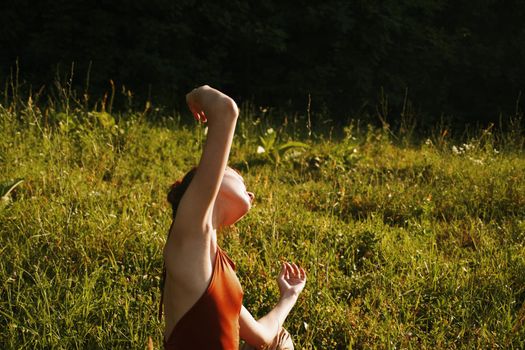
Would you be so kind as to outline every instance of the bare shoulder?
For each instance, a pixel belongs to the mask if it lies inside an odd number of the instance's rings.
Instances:
[[[194,288],[199,289],[209,280],[213,270],[210,254],[214,247],[212,245],[212,228],[208,227],[202,228],[184,224],[176,220],[172,226],[171,231],[163,251],[165,265],[168,279],[173,279],[178,283],[192,289]]]
[[[170,234],[163,251],[166,274],[164,289],[165,298],[164,301],[164,306],[166,321],[165,337],[169,336],[177,322],[197,301],[199,297],[203,294],[210,282],[213,272],[213,268],[210,257],[210,253],[212,249],[212,240],[210,236],[211,232],[203,232],[195,227],[178,225],[173,224]]]

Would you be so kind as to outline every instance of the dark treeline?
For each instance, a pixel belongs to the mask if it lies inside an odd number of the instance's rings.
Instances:
[[[4,1],[0,13],[0,78],[8,79],[17,60],[22,80],[35,89],[51,85],[58,74],[68,74],[73,61],[76,88],[84,89],[89,71],[89,92],[94,95],[110,90],[110,78],[120,88],[123,84],[142,99],[151,98],[155,104],[179,106],[183,92],[202,83],[213,84],[240,99],[250,100],[259,105],[277,106],[305,112],[310,95],[313,109],[327,111],[340,118],[376,110],[382,92],[387,95],[392,118],[398,117],[406,99],[430,123],[444,115],[453,117],[455,121],[468,123],[496,121],[500,114],[513,115],[525,85],[525,2],[521,0],[397,0],[393,1],[347,0],[260,1],[128,0],[76,1],[72,0]]]

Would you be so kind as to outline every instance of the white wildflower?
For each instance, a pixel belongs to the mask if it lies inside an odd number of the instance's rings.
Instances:
[[[476,158],[469,157],[469,161],[470,160],[475,164],[479,165],[483,165],[484,164],[483,160],[479,159],[474,159]]]
[[[265,151],[264,147],[260,146],[258,146],[257,149],[257,154],[261,154],[266,152]]]
[[[463,144],[463,147],[465,151],[470,151],[468,150],[474,149],[474,145],[470,144]]]

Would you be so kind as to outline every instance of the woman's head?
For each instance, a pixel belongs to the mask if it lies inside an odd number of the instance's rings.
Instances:
[[[254,194],[247,191],[244,181],[241,175],[232,168],[227,167],[224,174],[214,205],[214,212],[220,219],[219,226],[225,226],[232,225],[244,216],[250,209],[254,198]],[[188,172],[183,178],[172,185],[168,195],[168,202],[172,205],[173,215],[173,220],[175,218],[178,206],[182,198],[193,178],[196,172],[197,168],[195,167]]]

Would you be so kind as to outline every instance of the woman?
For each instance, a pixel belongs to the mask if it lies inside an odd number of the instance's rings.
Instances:
[[[190,171],[183,179],[172,186],[168,198],[173,208],[173,220],[164,250],[165,278],[163,293],[163,302],[165,313],[165,323],[164,344],[166,349],[239,350],[239,337],[246,342],[243,349],[294,349],[289,335],[281,326],[297,300],[306,283],[306,272],[295,264],[284,263],[277,280],[281,298],[272,310],[259,320],[255,320],[242,304],[243,293],[234,270],[234,264],[217,244],[217,233],[220,228],[234,224],[250,210],[254,195],[247,191],[242,177],[227,165],[238,114],[237,104],[230,97],[208,86],[202,86],[189,93],[186,98],[190,111],[199,122],[208,123],[207,140],[198,166]]]

